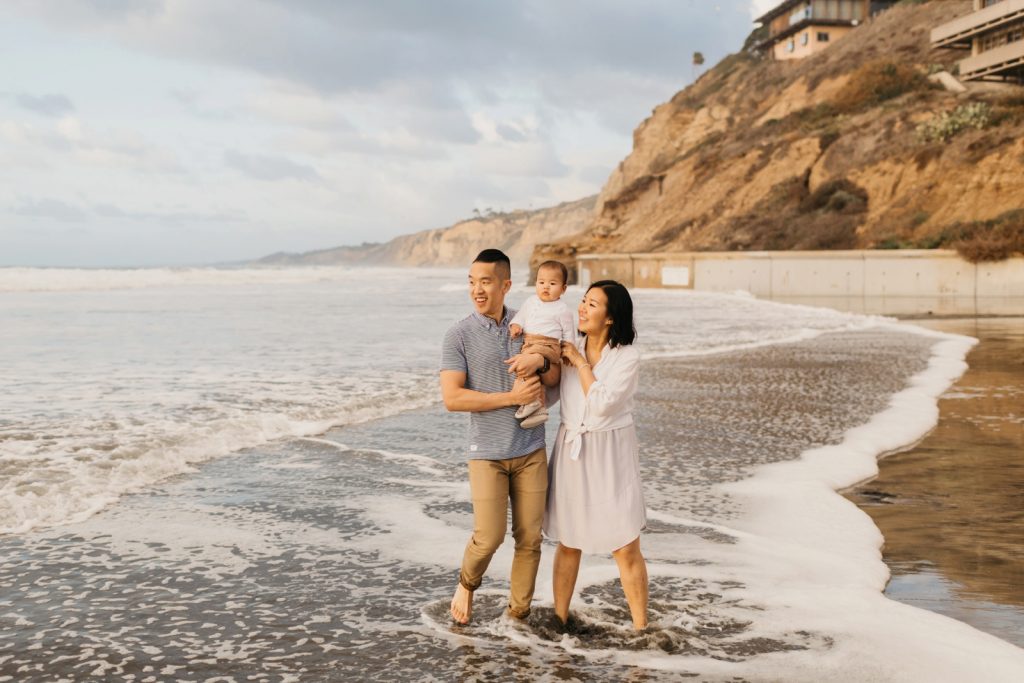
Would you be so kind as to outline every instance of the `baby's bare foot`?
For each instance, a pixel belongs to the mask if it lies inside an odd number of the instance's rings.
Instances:
[[[454,621],[460,624],[468,624],[472,615],[472,611],[473,593],[467,589],[460,583],[457,587],[451,603],[450,611]]]

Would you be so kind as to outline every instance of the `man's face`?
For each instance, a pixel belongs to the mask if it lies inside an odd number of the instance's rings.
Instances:
[[[470,268],[468,280],[470,297],[477,312],[487,317],[498,318],[501,314],[506,293],[510,290],[511,280],[502,278],[498,264],[491,263],[474,262]]]

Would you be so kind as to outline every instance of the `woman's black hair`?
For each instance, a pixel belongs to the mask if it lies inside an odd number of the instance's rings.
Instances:
[[[609,344],[613,349],[620,345],[631,345],[637,336],[633,318],[633,303],[629,293],[625,286],[615,280],[603,280],[592,283],[587,290],[600,287],[607,297],[607,308],[608,316],[612,321],[609,333]]]

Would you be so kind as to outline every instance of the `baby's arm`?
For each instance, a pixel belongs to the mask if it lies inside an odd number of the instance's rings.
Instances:
[[[509,326],[510,333],[513,338],[516,338],[522,334],[525,326],[525,321],[532,303],[534,297],[526,300],[523,305],[512,319]]]
[[[562,334],[562,341],[575,342],[577,334],[577,327],[572,312],[568,308],[559,314],[558,319]]]

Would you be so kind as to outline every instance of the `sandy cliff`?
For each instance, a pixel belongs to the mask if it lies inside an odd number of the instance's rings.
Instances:
[[[922,3],[905,2],[864,24],[825,51],[804,60],[777,63],[743,52],[728,57],[660,107],[635,130],[633,152],[618,165],[599,195],[593,221],[580,234],[538,246],[532,262],[552,256],[571,261],[576,252],[650,252],[654,251],[967,246],[983,257],[1020,247],[1024,234],[1024,88],[1015,85],[971,84],[966,93],[953,94],[926,77],[954,67],[964,52],[931,49],[929,29],[970,10],[970,0],[943,0]]]
[[[596,197],[590,197],[535,211],[516,211],[463,221],[449,227],[423,231],[398,237],[386,243],[336,248],[300,254],[275,254],[256,262],[261,265],[323,265],[350,263],[410,266],[465,266],[481,249],[494,247],[504,250],[512,259],[514,267],[526,266],[535,244],[579,233],[592,221]]]

